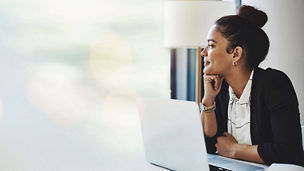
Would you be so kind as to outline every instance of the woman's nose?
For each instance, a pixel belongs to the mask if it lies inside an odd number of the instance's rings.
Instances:
[[[207,45],[201,52],[201,56],[204,57],[208,56],[207,51]]]

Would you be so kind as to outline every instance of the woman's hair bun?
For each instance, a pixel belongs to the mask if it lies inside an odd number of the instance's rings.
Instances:
[[[258,27],[260,28],[264,26],[268,19],[266,13],[251,6],[247,5],[241,5],[238,11],[238,16],[239,16],[245,19],[253,25]]]

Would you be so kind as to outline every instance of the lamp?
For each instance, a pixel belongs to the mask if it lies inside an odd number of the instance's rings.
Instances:
[[[226,15],[230,15],[234,14],[235,4],[232,2],[212,0],[189,0],[179,1],[175,0],[165,1],[165,26],[164,43],[165,47],[170,48],[197,48],[196,52],[197,56],[196,61],[196,100],[199,104],[201,100],[201,81],[202,76],[201,71],[201,65],[202,59],[200,54],[201,48],[205,46],[207,42],[206,38],[208,32],[210,28],[215,22],[219,18]]]

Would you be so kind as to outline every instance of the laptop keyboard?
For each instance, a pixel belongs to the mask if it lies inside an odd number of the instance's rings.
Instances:
[[[233,171],[231,170],[220,167],[209,164],[210,171]]]

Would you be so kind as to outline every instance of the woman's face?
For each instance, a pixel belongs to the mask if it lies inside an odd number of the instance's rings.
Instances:
[[[229,72],[232,66],[232,54],[228,54],[226,50],[228,46],[229,42],[226,38],[225,39],[219,31],[216,25],[213,25],[209,31],[207,38],[208,44],[205,48],[201,53],[201,54],[204,58],[204,71],[203,69],[204,74],[211,75],[219,74],[221,75],[225,75],[225,73]]]

